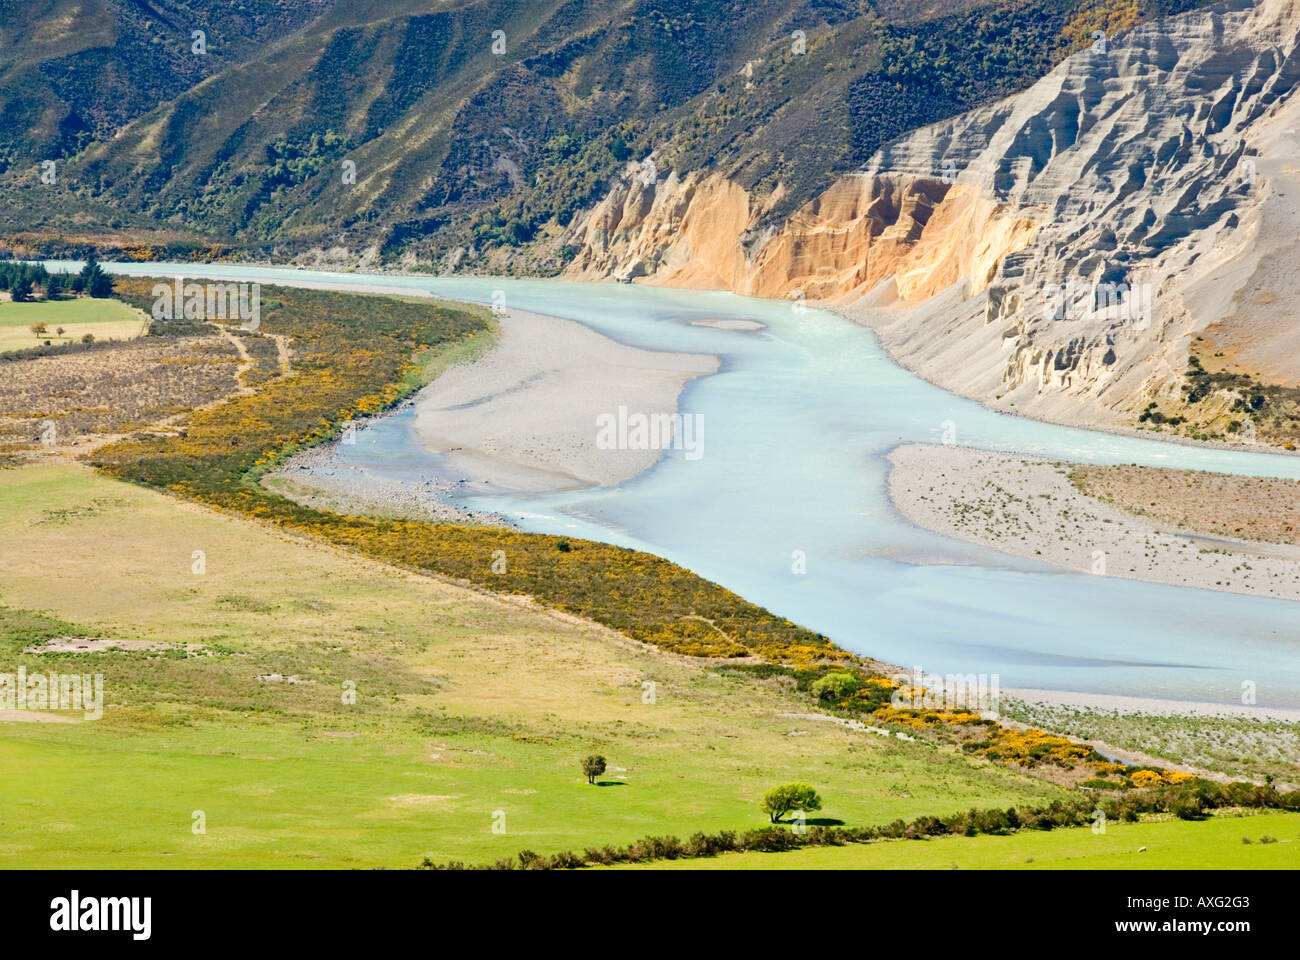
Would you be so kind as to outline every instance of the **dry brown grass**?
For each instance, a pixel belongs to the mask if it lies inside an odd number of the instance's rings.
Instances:
[[[145,338],[88,351],[36,358],[0,360],[0,463],[57,457],[88,449],[105,439],[156,425],[172,416],[222,399],[235,392],[238,358],[232,346],[217,334]],[[48,421],[54,425],[54,445],[42,444],[43,425]]]
[[[1287,544],[1300,544],[1300,481],[1246,477],[1214,473],[1134,466],[1090,466],[1075,466],[1070,477],[1078,490],[1135,513],[1171,524],[1186,532]]]

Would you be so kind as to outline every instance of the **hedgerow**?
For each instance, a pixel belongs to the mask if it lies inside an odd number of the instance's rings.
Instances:
[[[623,847],[588,848],[584,853],[562,852],[547,857],[528,850],[489,864],[471,865],[457,860],[439,864],[425,857],[420,869],[555,870],[614,864],[709,857],[728,852],[778,852],[801,848],[873,842],[888,839],[923,839],[941,836],[1001,835],[1024,830],[1048,830],[1094,824],[1102,814],[1109,821],[1136,822],[1143,814],[1172,814],[1181,819],[1202,819],[1218,808],[1300,810],[1300,791],[1280,792],[1273,787],[1241,782],[1223,784],[1199,779],[1174,786],[1151,788],[1117,797],[1076,796],[1041,807],[975,810],[944,817],[921,816],[908,823],[900,819],[876,827],[807,827],[804,833],[773,826],[743,832],[723,831],[716,834],[697,833],[684,841],[672,836],[647,837]]]

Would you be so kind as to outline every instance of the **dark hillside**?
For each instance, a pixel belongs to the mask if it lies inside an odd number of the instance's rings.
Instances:
[[[654,175],[713,168],[762,196],[782,184],[785,195],[769,216],[779,220],[897,135],[1022,89],[1103,28],[1111,35],[1137,22],[1198,5],[1196,0],[1027,0],[938,6],[926,0],[771,0],[496,0],[445,4],[368,0],[304,3],[249,2],[238,8],[195,0],[103,0],[73,18],[71,3],[21,4],[0,0],[0,117],[0,211],[10,251],[76,252],[78,239],[98,244],[111,254],[143,258],[208,254],[285,259],[331,247],[352,262],[364,252],[428,269],[557,271],[566,259],[558,239],[575,214],[597,201],[629,162],[652,161]],[[190,54],[190,30],[205,30],[209,55]],[[41,160],[59,160],[56,183],[40,182]]]

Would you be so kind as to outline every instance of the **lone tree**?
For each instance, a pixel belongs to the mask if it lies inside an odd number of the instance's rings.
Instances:
[[[73,286],[74,290],[82,291],[94,298],[101,298],[110,296],[113,291],[113,279],[105,273],[92,253],[88,255],[85,265],[74,281]]]
[[[39,322],[32,324],[29,328],[30,332],[38,338],[43,336],[47,330],[47,325],[43,322]]]
[[[595,778],[603,774],[606,769],[606,761],[603,756],[594,754],[585,758],[582,762],[582,770],[589,784],[595,784]]]
[[[814,787],[803,783],[789,783],[772,788],[762,798],[762,810],[769,815],[770,822],[777,823],[786,815],[795,810],[807,812],[821,809],[821,800]]]

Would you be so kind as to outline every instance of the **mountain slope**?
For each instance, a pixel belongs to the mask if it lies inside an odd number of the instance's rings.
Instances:
[[[331,256],[339,265],[384,261],[433,270],[554,273],[578,253],[571,231],[635,162],[638,178],[718,174],[759,198],[763,227],[774,226],[901,133],[1024,88],[1099,28],[1115,29],[1194,4],[1197,0],[970,0],[941,8],[927,0],[894,0],[874,7],[865,0],[480,0],[466,3],[348,0],[264,17],[266,25],[233,24],[203,0],[147,5],[104,0],[76,15],[53,1],[28,14],[24,35],[85,36],[79,57],[109,57],[110,66],[48,96],[78,118],[75,137],[30,139],[0,131],[12,161],[0,180],[0,210],[12,250],[54,252],[79,236],[127,256],[195,255],[193,247],[216,247],[233,256]],[[118,75],[167,78],[167,85],[108,109]],[[54,73],[63,46],[45,50],[24,41],[6,52]],[[207,24],[212,56],[195,59],[181,43],[191,22]],[[55,185],[40,184],[38,163],[54,151],[67,160]],[[145,18],[155,37],[144,46],[137,11],[165,9],[168,22]],[[0,83],[0,110],[17,110],[23,96]],[[228,42],[239,29],[251,38],[247,45]],[[355,183],[345,181],[345,162],[355,165]]]
[[[0,106],[4,132],[0,148],[0,172],[13,164],[68,158],[92,141],[109,139],[134,119],[233,64],[244,61],[316,17],[328,6],[326,0],[286,3],[269,0],[246,0],[236,7],[213,0],[0,0]],[[196,54],[194,31],[202,31],[205,53]]]
[[[877,326],[896,356],[945,387],[1006,409],[1080,424],[1165,425],[1202,438],[1300,440],[1300,349],[1284,307],[1294,291],[1295,155],[1298,14],[1289,1],[1232,2],[1139,27],[1075,54],[1023,93],[899,138],[778,225],[766,224],[766,200],[715,173],[693,172],[647,186],[627,176],[572,233],[579,253],[567,271],[571,277],[646,276],[651,283],[723,288],[751,294],[837,300]]]

